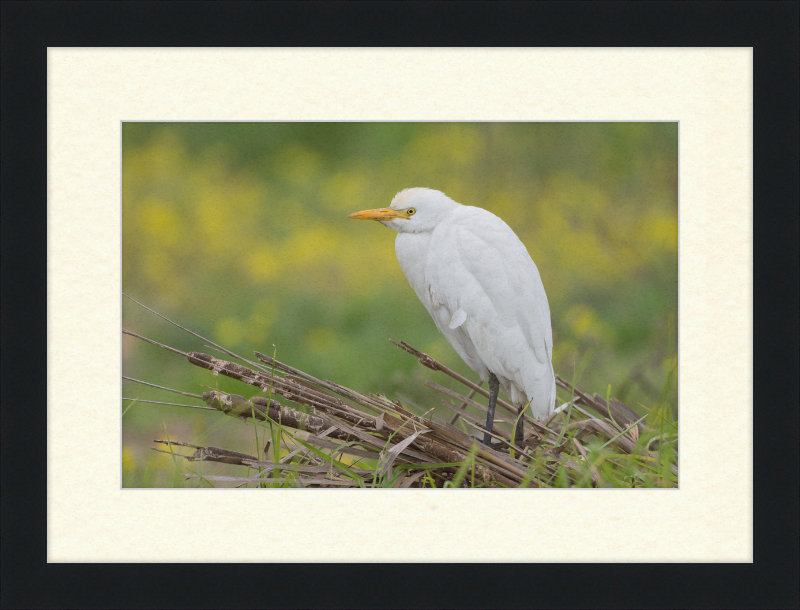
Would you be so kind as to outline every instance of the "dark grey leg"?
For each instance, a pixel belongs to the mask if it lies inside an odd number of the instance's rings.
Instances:
[[[486,424],[485,428],[488,432],[492,430],[497,398],[499,391],[499,381],[495,375],[490,372],[488,383],[490,393],[489,398]],[[486,445],[492,446],[491,438],[488,433],[485,433],[483,443]]]
[[[519,417],[523,411],[525,407],[524,403],[522,406],[518,407],[517,415],[519,420],[516,426],[514,444],[519,447],[522,447],[524,440],[524,417]]]

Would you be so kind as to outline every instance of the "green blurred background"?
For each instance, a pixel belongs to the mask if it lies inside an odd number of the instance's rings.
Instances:
[[[506,221],[526,245],[541,274],[551,307],[555,371],[569,380],[577,370],[580,389],[615,396],[639,412],[663,401],[669,363],[677,356],[678,237],[678,123],[127,123],[122,127],[122,285],[126,293],[168,317],[248,358],[257,349],[319,378],[330,379],[363,392],[380,392],[421,410],[438,407],[441,397],[421,384],[426,378],[451,387],[451,379],[420,366],[414,358],[391,345],[388,339],[405,340],[469,378],[477,379],[446,342],[404,278],[394,254],[395,233],[379,224],[347,220],[349,212],[387,206],[398,190],[417,185],[441,190],[460,203],[486,208]],[[123,400],[123,486],[143,487],[172,485],[172,457],[150,452],[152,438],[165,438],[250,452],[254,428],[221,414]],[[181,357],[123,335],[123,375],[198,394],[210,387],[252,396],[255,390],[190,365]],[[221,355],[123,297],[123,327],[180,349]],[[123,396],[169,402],[197,402],[123,380]],[[667,401],[677,407],[674,387]]]

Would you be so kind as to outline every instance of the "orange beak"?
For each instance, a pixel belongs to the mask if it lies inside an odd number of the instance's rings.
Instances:
[[[368,219],[380,221],[387,221],[403,217],[402,215],[395,210],[390,208],[382,208],[380,209],[376,209],[360,211],[349,215],[348,218],[353,219]]]

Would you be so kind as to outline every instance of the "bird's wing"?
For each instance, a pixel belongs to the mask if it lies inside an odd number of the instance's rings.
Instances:
[[[541,393],[536,403],[550,402],[550,386],[552,382],[552,334],[548,302],[538,270],[518,237],[501,219],[480,208],[462,207],[437,228],[432,237],[426,268],[426,279],[440,308],[439,314],[434,316],[437,326],[454,346],[459,333],[465,333],[489,370],[514,382],[530,398]],[[460,309],[466,313],[466,321],[453,329],[449,328],[450,322]]]

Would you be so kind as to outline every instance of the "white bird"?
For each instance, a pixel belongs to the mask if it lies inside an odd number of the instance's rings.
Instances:
[[[539,272],[522,242],[505,222],[487,210],[459,204],[439,191],[423,188],[410,188],[397,193],[388,208],[366,210],[352,214],[347,218],[376,220],[399,233],[395,243],[398,261],[409,283],[433,319],[437,327],[468,366],[488,382],[490,393],[485,430],[492,431],[498,390],[502,389],[521,413],[529,401],[533,417],[542,418],[552,413],[557,395],[552,360],[552,333],[549,306]],[[523,439],[523,418],[519,417],[514,442],[521,446]],[[490,445],[490,436],[485,434],[483,443]]]

